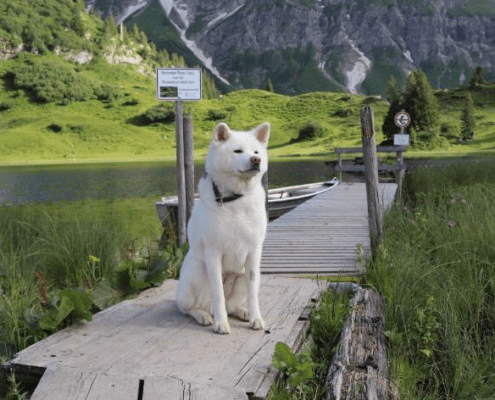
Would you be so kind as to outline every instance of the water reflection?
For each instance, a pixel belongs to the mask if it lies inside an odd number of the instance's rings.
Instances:
[[[151,162],[147,163],[86,164],[72,165],[9,167],[0,167],[0,204],[14,204],[32,202],[42,202],[73,201],[89,199],[111,199],[169,195],[176,194],[176,169],[173,162]],[[312,161],[282,162],[270,162],[269,176],[270,188],[325,180],[333,176],[322,161]],[[195,175],[196,185],[204,170],[204,164],[197,163],[195,167]]]

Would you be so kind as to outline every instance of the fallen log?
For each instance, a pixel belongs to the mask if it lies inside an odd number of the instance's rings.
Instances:
[[[376,292],[359,287],[351,300],[352,312],[343,329],[341,335],[340,346],[331,363],[326,382],[328,388],[327,395],[327,400],[376,400],[396,398],[390,387],[388,379],[388,367],[387,354],[384,336],[384,307],[382,299]]]

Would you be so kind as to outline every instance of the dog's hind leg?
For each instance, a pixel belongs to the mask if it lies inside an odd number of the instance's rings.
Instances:
[[[246,274],[226,273],[223,280],[226,303],[227,314],[233,316],[245,321],[249,321],[249,311],[243,306],[247,299],[248,287],[248,282]]]
[[[212,325],[213,321],[210,309],[210,297],[208,280],[205,269],[204,264],[200,261],[191,257],[186,256],[178,286],[176,299],[179,310],[183,313],[192,316],[200,325]]]

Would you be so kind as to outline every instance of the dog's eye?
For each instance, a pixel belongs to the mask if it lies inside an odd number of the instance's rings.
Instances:
[[[238,149],[234,150],[234,153],[239,153],[237,154],[243,153],[243,150],[241,149]]]
[[[254,150],[254,154],[258,154],[258,153],[257,149],[255,152]]]

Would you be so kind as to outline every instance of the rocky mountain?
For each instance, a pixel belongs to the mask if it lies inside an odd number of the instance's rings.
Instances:
[[[145,23],[147,19],[139,16],[158,3],[167,20],[176,30],[178,39],[223,83],[235,88],[248,87],[263,87],[270,78],[275,90],[284,93],[298,93],[314,90],[342,90],[370,94],[383,94],[387,79],[392,75],[402,84],[412,69],[421,68],[435,87],[442,88],[467,84],[476,65],[483,66],[487,80],[495,80],[495,0],[214,0],[87,0],[88,8],[98,9],[105,15],[113,13],[117,21],[139,21],[138,26],[147,33],[158,28]]]

